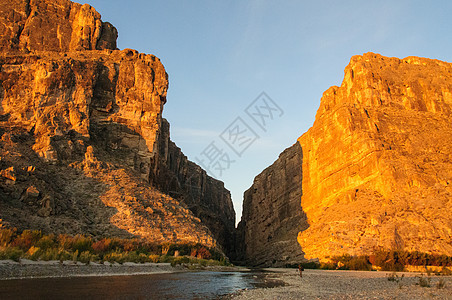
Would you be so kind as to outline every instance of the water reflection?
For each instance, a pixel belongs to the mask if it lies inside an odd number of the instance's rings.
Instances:
[[[213,299],[246,288],[252,288],[257,285],[261,286],[264,282],[262,274],[243,272],[187,272],[182,273],[124,276],[94,277],[56,278],[9,280],[0,281],[0,299],[118,299]]]

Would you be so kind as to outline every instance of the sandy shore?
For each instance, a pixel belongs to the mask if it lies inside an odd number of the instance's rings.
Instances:
[[[173,267],[168,263],[144,263],[140,264],[132,263],[127,263],[121,264],[115,263],[111,264],[107,262],[103,264],[91,263],[89,265],[67,261],[62,262],[56,261],[34,261],[23,259],[19,262],[8,260],[4,260],[0,261],[0,280],[10,279],[29,278],[69,277],[82,276],[102,276],[125,275],[138,275],[145,274],[168,273],[184,270],[180,266]]]
[[[420,273],[414,273],[398,272],[399,279],[403,273],[404,277],[399,282],[393,281],[389,281],[387,277],[391,272],[340,271],[318,270],[307,270],[303,272],[303,276],[301,279],[297,270],[293,269],[264,269],[268,272],[266,280],[279,280],[285,282],[284,286],[272,288],[260,288],[241,291],[233,295],[226,297],[230,299],[348,299],[445,299],[452,300],[452,276],[431,276],[431,288],[418,286]],[[444,288],[438,289],[437,285],[440,280],[444,280],[445,284]],[[427,277],[425,273],[423,277]]]

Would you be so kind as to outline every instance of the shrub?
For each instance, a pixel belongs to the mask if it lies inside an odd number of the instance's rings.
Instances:
[[[59,260],[60,258],[60,254],[58,249],[54,248],[49,248],[44,251],[44,250],[38,252],[39,256],[39,259],[46,261],[55,260]]]
[[[186,256],[178,256],[180,257],[176,257],[173,261],[173,262],[175,265],[177,264],[181,265],[179,264],[186,264],[190,263],[190,258]]]
[[[346,265],[349,270],[361,270],[370,271],[372,268],[372,266],[365,257],[357,257],[352,259],[346,264]]]
[[[427,278],[422,275],[420,275],[422,276],[417,278],[419,278],[419,282],[416,284],[422,287],[431,287],[431,279],[432,278],[428,277]]]
[[[76,251],[72,254],[72,261],[75,262],[78,260],[78,256],[79,254],[78,250]]]
[[[143,253],[139,253],[135,251],[134,251],[127,253],[126,260],[127,261],[138,263],[144,263],[149,261],[149,259],[147,255]]]
[[[92,240],[90,237],[86,237],[82,235],[76,235],[73,239],[72,247],[71,247],[73,251],[77,251],[81,253],[83,252],[92,250],[91,244],[92,246]]]
[[[60,234],[57,239],[58,241],[59,247],[66,250],[70,250],[72,248],[73,242],[74,242],[72,237],[68,235],[64,234]]]
[[[209,250],[208,250],[203,246],[199,247],[194,247],[191,252],[190,256],[199,258],[200,259],[207,259],[211,258],[211,254]]]
[[[55,243],[54,239],[54,235],[44,235],[36,244],[36,246],[43,250],[46,250],[50,248],[54,248],[56,243]]]
[[[93,254],[88,251],[85,251],[79,254],[78,260],[83,263],[88,264],[91,262],[98,261],[99,259],[99,257],[97,255]]]
[[[71,260],[72,256],[71,253],[66,250],[62,249],[60,249],[58,253],[58,261],[59,259],[61,263],[62,262],[66,260]]]
[[[331,262],[322,262],[320,265],[320,269],[327,270],[333,270],[337,268],[337,265],[335,263]]]
[[[7,247],[10,243],[15,233],[15,231],[14,229],[0,228],[0,246],[5,247]]]
[[[12,243],[12,247],[17,247],[24,251],[25,252],[40,239],[42,235],[41,231],[33,230],[35,231],[28,230],[24,230],[20,235],[16,237]]]
[[[340,269],[345,270],[364,270],[369,271],[372,269],[372,265],[369,261],[369,257],[367,256],[353,256],[347,254],[340,256],[336,256],[332,258],[333,263],[333,267],[335,265]],[[332,267],[331,265],[327,265],[326,267],[328,268]]]
[[[6,259],[10,259],[14,261],[19,262],[21,257],[23,257],[24,253],[20,248],[16,247],[9,247],[7,248],[2,249],[4,250],[0,250],[0,259],[4,260]]]
[[[197,252],[197,257],[203,259],[207,259],[211,258],[211,253],[210,255],[209,249],[208,251],[205,247],[201,247]]]
[[[149,260],[154,263],[158,263],[160,258],[160,255],[152,254],[150,255],[149,256]]]
[[[118,252],[113,252],[106,254],[104,257],[104,261],[108,261],[111,263],[112,263],[116,262],[121,264],[125,262],[126,261],[126,257],[124,253]]]
[[[95,253],[100,254],[108,252],[109,251],[114,249],[111,248],[112,244],[112,240],[107,238],[104,238],[92,244],[92,248]]]
[[[446,283],[444,279],[442,277],[438,282],[436,286],[438,290],[439,289],[443,289],[445,287],[445,283]]]
[[[174,256],[162,255],[164,256],[160,256],[159,262],[164,263],[172,263],[174,261],[175,257]]]

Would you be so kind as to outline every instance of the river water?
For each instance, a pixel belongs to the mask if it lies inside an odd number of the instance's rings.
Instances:
[[[257,287],[269,287],[279,285],[279,283],[265,281],[263,273],[247,272],[217,272],[206,271],[202,272],[192,272],[123,276],[83,277],[4,280],[0,280],[0,299],[120,299],[216,299],[239,290]]]

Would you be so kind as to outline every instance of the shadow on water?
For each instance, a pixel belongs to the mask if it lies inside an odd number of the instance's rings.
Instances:
[[[243,289],[249,289],[257,287],[273,287],[282,285],[281,282],[266,279],[265,273],[259,272],[195,272],[160,274],[125,276],[55,278],[7,280],[0,281],[0,299],[121,299],[216,299]]]

